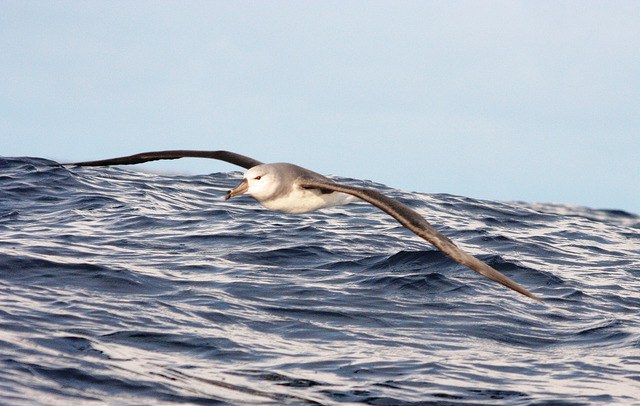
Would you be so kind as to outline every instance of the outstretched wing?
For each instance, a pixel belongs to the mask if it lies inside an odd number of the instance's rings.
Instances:
[[[311,179],[299,179],[298,183],[302,188],[327,189],[348,194],[368,202],[390,215],[405,227],[437,248],[455,261],[515,291],[541,302],[542,300],[514,281],[477,258],[463,251],[447,237],[437,231],[417,212],[396,200],[371,189],[367,189]]]
[[[249,157],[227,151],[174,150],[146,152],[128,156],[101,160],[71,163],[64,165],[89,166],[97,166],[124,165],[135,164],[158,160],[172,160],[186,157],[207,158],[225,161],[242,167],[247,169],[262,164],[261,162]]]

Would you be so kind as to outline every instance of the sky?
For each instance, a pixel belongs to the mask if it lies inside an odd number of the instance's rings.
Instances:
[[[376,181],[398,189],[428,193],[447,193],[491,200],[559,203],[640,213],[640,1],[91,1],[3,0],[0,4],[0,156],[26,156],[47,158],[62,162],[98,159],[164,149],[227,149],[267,162],[292,162],[321,173]],[[200,174],[241,169],[226,163],[200,159],[139,165],[140,170],[169,173]]]

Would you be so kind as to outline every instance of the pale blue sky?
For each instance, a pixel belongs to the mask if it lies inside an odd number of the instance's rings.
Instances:
[[[162,149],[229,149],[267,162],[290,161],[322,173],[377,181],[401,189],[430,193],[443,192],[486,199],[565,203],[640,212],[640,1],[436,1],[302,1],[280,2],[258,1],[5,1],[0,2],[0,156],[39,156],[62,161],[96,159]],[[185,160],[139,166],[147,170],[192,173],[238,170],[230,165],[207,160]]]

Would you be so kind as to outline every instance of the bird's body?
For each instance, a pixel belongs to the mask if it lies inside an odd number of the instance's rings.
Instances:
[[[300,183],[305,180],[313,180],[330,183],[329,179],[322,175],[296,165],[287,163],[274,163],[272,164],[263,164],[250,168],[244,176],[248,183],[248,190],[244,192],[252,196],[264,207],[271,210],[292,214],[300,214],[324,208],[347,204],[358,199],[353,196],[344,193],[314,188],[306,188]],[[262,183],[266,183],[268,187],[260,187]]]
[[[315,189],[305,189],[294,185],[290,193],[285,196],[260,202],[265,208],[276,211],[292,214],[298,214],[305,213],[325,208],[347,204],[357,199],[340,192],[323,193]]]
[[[162,159],[175,159],[185,157],[202,157],[223,160],[244,167],[248,169],[239,185],[227,193],[226,199],[246,193],[251,196],[267,209],[294,214],[304,213],[328,207],[345,204],[361,199],[377,207],[394,218],[406,228],[433,245],[455,261],[511,289],[538,301],[538,297],[487,264],[462,250],[450,239],[439,232],[418,213],[402,203],[375,190],[340,184],[320,174],[290,163],[280,163],[264,164],[252,158],[226,151],[203,151],[177,150],[142,153],[130,156],[97,161],[83,162],[71,164],[81,166],[95,166],[132,164]]]

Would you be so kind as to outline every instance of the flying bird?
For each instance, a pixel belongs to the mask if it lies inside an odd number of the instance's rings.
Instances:
[[[122,157],[102,160],[72,163],[65,165],[86,166],[128,165],[158,160],[168,160],[189,157],[211,158],[228,162],[247,169],[241,182],[234,188],[228,191],[225,199],[244,194],[250,195],[267,209],[294,214],[304,213],[328,207],[346,204],[359,199],[366,201],[390,215],[406,228],[431,244],[455,261],[511,289],[537,301],[542,302],[540,298],[489,265],[462,250],[450,239],[439,232],[417,212],[398,201],[372,189],[340,184],[320,174],[290,163],[271,163],[265,164],[252,158],[228,151],[171,150],[165,151],[148,152]]]

